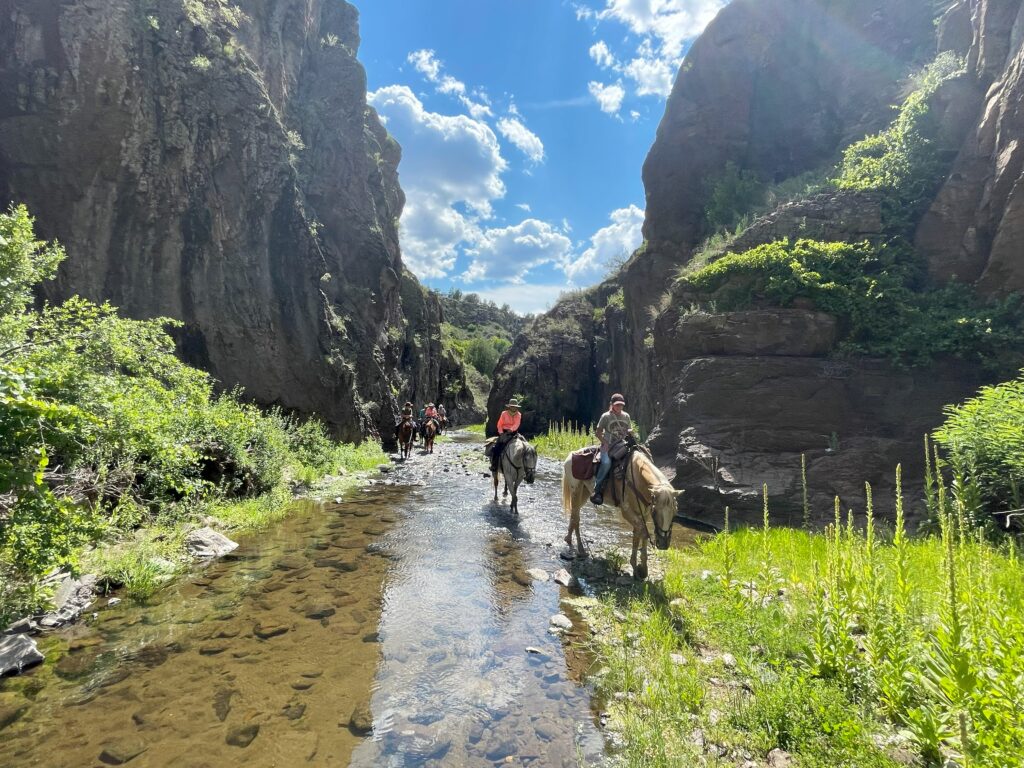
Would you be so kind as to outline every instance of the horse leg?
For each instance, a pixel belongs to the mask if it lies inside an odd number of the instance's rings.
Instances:
[[[498,495],[497,491],[498,485],[498,475],[497,471],[492,471],[492,479],[494,492],[493,501],[496,502],[498,501]]]
[[[511,503],[510,507],[511,511],[514,515],[518,516],[517,490],[518,486],[518,480],[513,485],[511,493]],[[507,482],[506,484],[506,490],[507,488]]]

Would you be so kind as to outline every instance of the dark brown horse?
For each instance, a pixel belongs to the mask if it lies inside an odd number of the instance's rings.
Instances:
[[[433,418],[428,418],[423,428],[424,442],[424,452],[432,454],[433,452],[435,438],[438,432],[438,424],[437,420]]]
[[[408,459],[411,453],[413,445],[415,431],[411,419],[404,419],[401,423],[398,429],[398,435],[399,451],[403,460]]]

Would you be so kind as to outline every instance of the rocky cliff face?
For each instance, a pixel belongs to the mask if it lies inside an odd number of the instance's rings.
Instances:
[[[986,0],[977,6],[973,41],[969,54],[968,88],[958,96],[957,104],[981,117],[974,120],[947,181],[918,228],[917,247],[928,258],[933,276],[939,280],[957,279],[975,284],[981,292],[992,295],[1006,295],[1024,290],[1024,106],[1024,4],[1019,0]],[[964,13],[965,1],[950,10],[950,20]]]
[[[44,236],[59,238],[69,253],[50,298],[76,295],[110,301],[135,317],[169,316],[184,322],[178,334],[184,357],[210,371],[225,386],[242,385],[252,399],[326,417],[344,438],[355,439],[393,423],[398,362],[420,363],[404,341],[401,266],[396,226],[404,200],[396,178],[400,151],[366,103],[365,74],[355,55],[359,45],[356,9],[342,0],[173,0],[0,0],[0,199],[28,203]]]
[[[922,435],[941,421],[941,406],[969,395],[984,379],[972,366],[950,363],[916,371],[900,370],[881,360],[833,358],[839,336],[835,318],[806,306],[721,313],[679,290],[665,290],[703,236],[708,187],[730,162],[770,182],[835,163],[844,146],[888,124],[908,74],[940,50],[970,51],[971,76],[948,82],[931,106],[941,125],[936,150],[953,156],[964,142],[957,165],[917,237],[935,276],[949,276],[941,254],[960,261],[975,259],[974,279],[983,291],[1014,290],[1023,276],[1016,204],[1020,173],[1016,149],[1021,139],[1019,78],[1022,31],[1019,0],[982,0],[981,4],[954,3],[934,30],[935,4],[922,0],[887,3],[836,3],[790,0],[734,0],[695,44],[680,73],[643,173],[647,192],[646,242],[615,279],[621,298],[611,303],[604,287],[586,295],[595,330],[572,356],[530,355],[527,350],[563,349],[564,327],[537,321],[501,364],[491,407],[531,381],[546,388],[533,419],[538,424],[575,413],[599,414],[610,388],[625,390],[631,413],[652,430],[650,443],[661,463],[674,472],[677,487],[685,488],[684,512],[717,521],[727,503],[740,518],[759,519],[761,486],[767,482],[776,510],[800,522],[801,454],[807,457],[811,499],[817,513],[827,512],[836,493],[849,507],[862,505],[865,480],[874,484],[880,511],[890,507],[895,464],[902,461],[909,499],[922,475]],[[879,200],[870,194],[832,192],[785,206],[749,226],[730,249],[744,249],[785,237],[849,241],[874,240],[885,236]],[[598,382],[550,394],[557,382],[580,379]],[[992,247],[965,249],[971,238],[990,241]],[[586,307],[570,312],[585,327]]]

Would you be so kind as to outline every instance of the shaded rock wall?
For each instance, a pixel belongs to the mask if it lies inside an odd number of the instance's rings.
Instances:
[[[959,100],[977,115],[945,184],[919,226],[916,245],[928,259],[933,277],[939,280],[957,279],[975,284],[980,292],[990,295],[1006,295],[1024,290],[1024,98],[1024,4],[1019,0],[984,0],[978,6],[969,61],[970,88]]]
[[[342,0],[240,0],[241,21],[220,0],[152,0],[0,0],[0,200],[27,202],[44,237],[60,239],[70,255],[47,294],[53,300],[76,294],[113,303],[134,317],[170,316],[185,322],[178,339],[186,359],[209,370],[224,386],[242,385],[250,398],[325,417],[344,438],[356,439],[390,425],[396,412],[396,369],[404,355],[401,298],[401,265],[396,226],[405,200],[396,180],[400,151],[366,103],[366,76],[355,55],[359,45],[356,9]]]

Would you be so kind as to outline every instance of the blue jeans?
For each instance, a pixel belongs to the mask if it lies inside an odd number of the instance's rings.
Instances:
[[[599,487],[603,483],[611,469],[612,461],[606,450],[600,452],[600,464],[596,474],[596,483]]]

